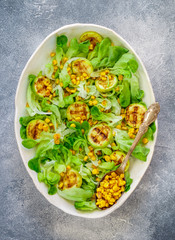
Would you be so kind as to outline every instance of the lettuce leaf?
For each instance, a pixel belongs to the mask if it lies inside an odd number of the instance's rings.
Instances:
[[[127,132],[117,129],[115,129],[116,133],[115,138],[115,140],[120,150],[127,152],[128,152],[134,140],[129,138]],[[147,156],[150,150],[151,149],[149,149],[145,147],[139,142],[133,152],[132,155],[133,156],[140,160],[145,161],[147,160]]]
[[[97,207],[95,203],[95,201],[76,201],[74,204],[75,208],[79,210],[86,211],[91,211],[97,209]]]
[[[65,189],[67,190],[62,190],[62,191],[58,189],[58,194],[62,197],[68,200],[77,201],[84,201],[92,197],[92,196],[94,192],[95,191],[89,190],[85,190],[81,188],[79,188],[73,187],[75,188]]]
[[[100,112],[99,108],[95,106],[91,108],[91,113],[94,120],[96,120],[106,122],[108,123],[108,125],[113,127],[123,118],[120,116],[116,116],[115,114],[111,113],[104,113]]]

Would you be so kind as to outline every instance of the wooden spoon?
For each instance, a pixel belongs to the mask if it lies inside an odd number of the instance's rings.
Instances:
[[[151,104],[147,111],[146,112],[144,116],[144,119],[142,123],[139,128],[138,132],[132,145],[127,154],[125,158],[118,169],[114,171],[111,171],[104,175],[100,182],[99,183],[98,187],[100,184],[104,179],[106,175],[111,175],[112,172],[115,172],[117,175],[124,174],[125,168],[129,158],[135,148],[137,144],[140,140],[143,135],[147,132],[149,125],[155,121],[157,117],[159,112],[160,112],[160,106],[158,102],[154,102],[156,103]],[[95,194],[95,200],[97,203],[97,198]],[[107,208],[107,207],[103,208],[99,208],[103,210]],[[110,208],[113,205],[109,205]],[[116,203],[115,201],[114,205]]]

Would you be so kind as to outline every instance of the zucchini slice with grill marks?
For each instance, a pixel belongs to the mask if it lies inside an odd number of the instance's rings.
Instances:
[[[62,180],[63,184],[62,188],[63,190],[68,189],[75,187],[79,188],[80,186],[81,188],[82,182],[82,178],[80,174],[75,170],[73,169],[71,169],[67,171],[64,175]]]
[[[103,81],[103,77],[98,78],[95,82],[96,87],[99,92],[103,92],[102,93],[111,91],[117,84],[118,81],[116,76],[112,74],[109,75],[107,75],[106,78],[105,76]]]
[[[42,120],[33,120],[29,122],[26,128],[26,132],[27,138],[33,139],[35,140],[40,138],[40,135],[43,131],[48,132],[50,131],[49,125],[44,121]]]
[[[32,87],[35,94],[42,98],[45,97],[43,98],[48,98],[50,95],[52,89],[52,85],[50,79],[49,79],[45,76],[40,76],[36,78],[35,79],[32,84]]]
[[[72,104],[67,108],[67,119],[70,121],[78,121],[78,122],[82,120],[84,120],[84,121],[89,119],[90,115],[90,111],[88,105],[83,102],[76,102]]]
[[[128,125],[135,128],[139,128],[141,124],[143,121],[145,112],[147,111],[146,107],[141,104],[137,104],[136,103],[129,105],[126,109],[126,116],[125,118]]]
[[[91,128],[88,134],[88,140],[91,145],[95,148],[101,148],[105,147],[111,142],[113,134],[112,136],[112,130],[108,125],[104,124],[100,124],[98,125],[97,125]]]
[[[83,41],[89,40],[92,45],[95,46],[96,44],[101,42],[103,38],[102,37],[99,33],[91,31],[83,33],[80,37],[80,42],[85,42]]]
[[[73,73],[77,74],[78,75],[83,75],[81,74],[86,73],[89,78],[90,76],[93,71],[93,67],[90,61],[84,58],[85,59],[81,58],[79,59],[78,59],[72,62],[72,69]]]

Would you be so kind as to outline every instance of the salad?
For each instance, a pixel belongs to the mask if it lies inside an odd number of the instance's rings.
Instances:
[[[103,38],[98,32],[85,32],[78,38],[73,38],[68,40],[67,36],[61,35],[56,37],[55,46],[52,52],[48,54],[48,61],[41,71],[36,74],[29,74],[28,79],[26,110],[26,115],[19,119],[21,125],[20,132],[23,146],[28,149],[35,148],[35,156],[28,163],[29,168],[37,173],[38,181],[43,183],[47,186],[49,195],[58,194],[65,199],[71,200],[77,210],[93,210],[97,209],[95,202],[95,193],[99,182],[106,173],[119,167],[131,146],[138,131],[139,127],[143,120],[144,114],[147,110],[147,106],[142,100],[144,93],[140,88],[139,84],[138,63],[133,54],[127,49],[121,46],[115,46],[111,40],[107,37]],[[153,123],[136,147],[131,156],[145,162],[150,149],[144,146],[153,139],[153,135],[156,129],[155,123]],[[125,192],[129,190],[132,183],[129,172],[129,161],[125,169],[125,178],[126,182],[124,190]]]

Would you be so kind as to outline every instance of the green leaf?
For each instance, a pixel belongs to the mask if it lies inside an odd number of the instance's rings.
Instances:
[[[26,127],[25,126],[21,126],[20,131],[20,135],[22,139],[26,139],[27,138],[26,133]]]
[[[74,204],[75,208],[79,210],[86,211],[91,211],[97,209],[95,202],[96,201],[76,201]]]
[[[32,74],[31,73],[28,77],[29,82],[30,84],[35,80],[36,76]]]
[[[57,193],[57,189],[56,186],[49,186],[48,193],[49,195],[53,195]]]
[[[67,189],[62,191],[58,189],[58,194],[62,197],[68,200],[77,201],[85,201],[87,199],[91,198],[94,192],[94,191],[89,190],[85,190],[81,188],[77,188],[75,187],[73,188]]]
[[[125,192],[126,192],[130,189],[130,185],[131,185],[133,181],[134,180],[130,178],[130,175],[128,171],[126,172],[125,173],[125,181],[126,179]]]
[[[30,149],[34,147],[35,147],[38,142],[36,140],[30,139],[26,139],[22,141],[22,145],[26,148]]]
[[[57,47],[61,47],[64,51],[65,53],[67,50],[67,46],[68,38],[64,35],[60,35],[62,36],[58,36],[56,40],[56,43]]]
[[[30,161],[29,159],[28,166],[29,168],[34,171],[38,173],[40,172],[40,167],[39,158],[37,157],[32,158]]]
[[[123,81],[123,87],[121,93],[119,97],[120,103],[121,106],[125,108],[125,107],[129,106],[130,102],[130,92],[129,85],[128,81],[124,80],[126,81]]]

